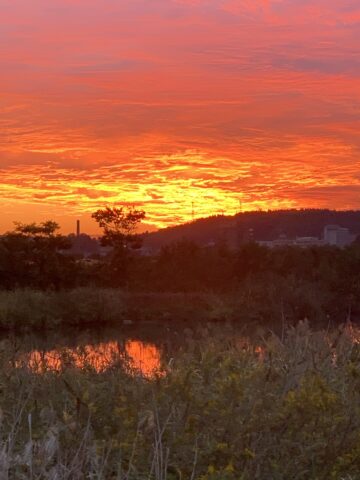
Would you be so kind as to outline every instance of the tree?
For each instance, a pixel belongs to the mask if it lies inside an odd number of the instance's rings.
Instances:
[[[107,207],[104,209],[100,209],[93,213],[92,216],[103,230],[102,245],[109,245],[117,248],[121,247],[123,248],[138,244],[138,236],[134,233],[138,225],[145,217],[145,212],[142,210],[138,210],[133,207]]]
[[[62,243],[65,237],[62,236],[56,233],[60,228],[58,224],[53,221],[49,220],[38,224],[34,223],[28,224],[23,224],[19,222],[15,222],[16,229],[10,233],[33,239],[55,239],[57,243],[60,239]]]
[[[112,274],[106,276],[111,279],[111,283],[119,286],[124,284],[128,278],[131,255],[131,249],[135,248],[139,248],[141,244],[139,235],[135,233],[138,226],[145,217],[145,212],[142,210],[138,210],[133,207],[108,207],[98,210],[92,214],[92,218],[94,218],[103,231],[103,235],[101,241],[103,246],[109,246],[114,247],[109,258],[109,266]]]
[[[70,242],[66,237],[58,233],[59,225],[55,222],[50,220],[39,224],[34,223],[27,224],[15,223],[15,229],[5,234],[1,239],[3,265],[2,272],[3,282],[6,286],[23,285],[44,288],[60,288],[63,278],[64,269],[67,262],[61,252],[66,249],[70,248]]]
[[[269,264],[269,260],[271,257],[271,251],[266,247],[261,246],[254,242],[250,242],[252,243],[243,244],[237,252],[237,256],[234,267],[235,267],[235,276],[240,280],[244,279],[250,275],[255,275],[268,270]]]

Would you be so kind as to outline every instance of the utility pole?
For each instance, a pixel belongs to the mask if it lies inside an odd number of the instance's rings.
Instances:
[[[192,221],[194,221],[195,214],[194,209],[194,201],[192,201]]]

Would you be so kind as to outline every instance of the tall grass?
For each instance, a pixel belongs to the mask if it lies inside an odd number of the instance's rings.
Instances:
[[[123,295],[119,291],[111,289],[79,288],[73,290],[54,292],[49,292],[30,290],[0,291],[0,327],[7,328],[21,329],[25,330],[63,325],[71,325],[116,322],[124,316],[124,302]]]
[[[144,293],[102,288],[87,287],[61,291],[48,291],[26,290],[0,291],[0,328],[19,330],[30,330],[72,325],[76,326],[95,325],[99,326],[108,324],[117,325],[127,321],[172,322],[186,322],[191,323],[213,321],[235,321],[241,324],[281,325],[285,322],[295,323],[308,317],[313,324],[320,323],[327,324],[329,320],[329,313],[333,312],[332,318],[335,322],[344,321],[346,315],[336,313],[336,308],[330,305],[328,296],[310,284],[305,286],[289,279],[277,283],[272,281],[272,277],[265,277],[262,282],[256,281],[245,282],[240,289],[231,292],[219,294],[207,292],[193,293]]]
[[[0,291],[0,328],[19,330],[29,330],[49,328],[54,328],[60,326],[76,326],[95,325],[99,326],[109,324],[116,325],[128,321],[151,321],[155,322],[168,321],[204,321],[234,317],[235,305],[227,298],[223,298],[213,294],[149,293],[133,293],[115,289],[107,289],[86,287],[56,292],[47,291],[27,290]]]
[[[229,332],[223,333],[220,329],[210,334],[204,327],[196,338],[190,338],[186,348],[164,366],[166,373],[150,380],[129,372],[117,363],[98,375],[91,367],[80,370],[72,368],[56,373],[49,371],[40,375],[33,372],[25,365],[15,369],[14,354],[6,344],[2,345],[0,377],[1,394],[0,479],[139,479],[170,480],[174,479],[211,480],[296,479],[301,480],[358,479],[360,470],[360,346],[349,328],[328,332],[312,332],[305,322],[294,328],[287,329],[281,339],[272,333],[256,345],[229,339]]]

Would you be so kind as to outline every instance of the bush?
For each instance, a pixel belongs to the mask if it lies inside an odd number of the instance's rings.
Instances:
[[[81,370],[71,368],[55,373],[34,374],[25,366],[8,370],[14,354],[5,346],[1,346],[3,363],[0,372],[2,399],[0,442],[0,478],[49,478],[155,479],[233,480],[272,479],[322,480],[360,477],[360,347],[349,328],[328,333],[310,331],[306,323],[300,323],[297,327],[286,330],[283,342],[272,333],[261,345],[251,344],[236,337],[232,340],[219,329],[179,352],[169,366],[164,362],[164,373],[150,380],[124,370],[118,362],[100,374],[89,368]]]

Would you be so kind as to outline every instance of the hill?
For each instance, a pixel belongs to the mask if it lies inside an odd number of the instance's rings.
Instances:
[[[356,210],[343,211],[319,209],[290,209],[292,210],[260,211],[245,212],[232,216],[225,216],[221,215],[198,219],[192,222],[164,229],[144,235],[144,248],[158,249],[167,244],[186,239],[194,242],[200,245],[204,245],[226,241],[229,244],[234,246],[248,239],[251,234],[255,240],[273,240],[283,234],[290,238],[302,236],[322,237],[325,226],[333,224],[348,228],[352,233],[360,235],[360,211]]]

